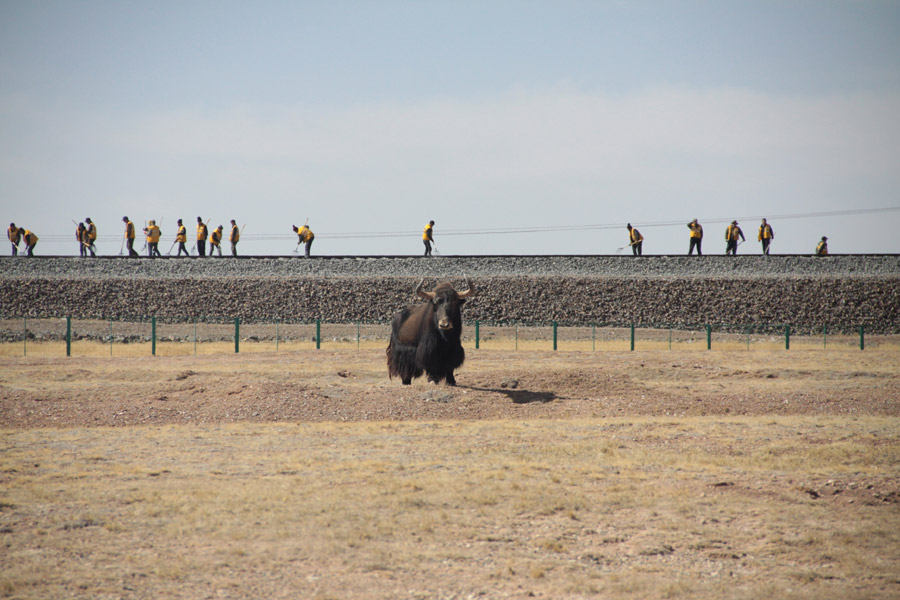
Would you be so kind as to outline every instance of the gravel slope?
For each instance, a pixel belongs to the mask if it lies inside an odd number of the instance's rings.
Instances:
[[[5,258],[0,261],[0,312],[3,316],[136,318],[152,315],[174,319],[201,318],[283,319],[340,321],[359,320],[386,321],[404,305],[416,301],[412,291],[422,276],[432,285],[447,278],[463,289],[463,273],[471,276],[479,294],[465,307],[464,318],[471,320],[542,323],[554,320],[562,323],[759,324],[789,324],[799,327],[865,327],[869,333],[900,332],[900,258],[895,256],[785,257],[622,257],[463,257],[375,259],[337,259],[87,260],[71,258],[33,260]]]

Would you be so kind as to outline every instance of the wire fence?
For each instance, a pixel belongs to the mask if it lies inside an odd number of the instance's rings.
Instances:
[[[356,321],[352,322],[220,319],[175,319],[151,317],[140,319],[80,319],[61,317],[57,318],[0,318],[0,356],[11,357],[107,356],[120,357],[197,355],[250,352],[271,352],[328,349],[357,350],[384,349],[390,339],[390,321]],[[602,323],[586,325],[553,322],[535,323],[484,322],[474,321],[465,323],[462,339],[463,346],[470,349],[536,351],[541,350],[594,352],[656,350],[681,351],[723,350],[858,349],[870,348],[900,350],[900,334],[869,335],[862,326],[762,324],[701,324],[689,326],[654,323]]]

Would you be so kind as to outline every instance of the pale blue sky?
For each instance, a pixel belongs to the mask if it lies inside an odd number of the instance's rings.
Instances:
[[[634,223],[646,235],[645,254],[686,252],[688,219],[706,221],[705,252],[723,253],[725,221],[737,217],[751,242],[741,250],[755,253],[758,217],[769,215],[777,233],[773,252],[810,252],[821,235],[828,235],[832,252],[900,252],[900,212],[796,218],[787,215],[900,207],[900,3],[868,1],[696,2],[72,2],[0,0],[0,214],[39,233],[42,254],[76,253],[71,221],[92,217],[99,225],[101,253],[118,254],[124,213],[136,221],[163,217],[163,252],[172,241],[177,217],[192,225],[198,215],[225,226],[232,217],[246,226],[242,250],[246,254],[289,254],[296,244],[289,227],[308,219],[317,236],[313,251],[322,254],[418,254],[424,222],[435,219],[438,248],[445,254],[611,253],[626,242],[625,222]],[[471,235],[476,230],[541,230],[546,231]]]

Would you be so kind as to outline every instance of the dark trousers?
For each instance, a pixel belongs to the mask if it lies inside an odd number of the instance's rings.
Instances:
[[[18,245],[13,243],[11,243],[12,250],[12,254],[13,256],[17,256],[18,254]]]
[[[214,256],[216,249],[218,252],[218,256],[222,257],[221,245],[219,244],[212,244],[211,242],[210,246],[210,250],[209,255],[210,257]]]
[[[314,240],[311,240],[305,243],[305,256],[309,259],[310,255],[311,246]]]
[[[161,256],[158,247],[158,242],[148,242],[148,253],[151,258],[157,256]]]
[[[726,251],[725,254],[726,256],[730,254],[736,257],[736,253],[738,244],[736,240],[727,241]]]
[[[177,256],[181,257],[182,251],[186,256],[190,256],[190,254],[186,248],[185,242],[179,242],[178,245],[178,249]]]
[[[702,238],[696,238],[692,237],[690,239],[689,256],[693,254],[694,249],[696,246],[697,254],[698,256],[702,256],[701,246]]]
[[[432,254],[432,246],[430,241],[428,240],[423,240],[424,246],[425,244],[425,249],[424,256],[431,256]]]
[[[198,240],[197,243],[198,254],[201,258],[205,256],[205,247],[206,245],[205,240]]]
[[[761,240],[763,254],[768,255],[769,253],[769,247],[771,239],[765,238]]]
[[[37,241],[35,243],[30,245],[26,245],[26,252],[27,256],[33,256],[33,250],[36,245]]]
[[[93,240],[88,241],[88,245],[87,249],[89,250],[92,257],[96,257],[94,242]]]
[[[134,243],[134,238],[129,238],[126,240],[126,244],[129,254],[130,257],[137,257],[138,253],[135,251],[133,247]]]
[[[643,241],[632,244],[632,248],[633,254],[634,256],[638,256],[642,255],[642,245]]]
[[[237,257],[237,249],[236,251],[237,246],[237,242],[231,242],[231,249],[232,255],[233,257]]]
[[[80,256],[82,257],[86,257],[88,253],[86,244],[81,242],[80,247]]]

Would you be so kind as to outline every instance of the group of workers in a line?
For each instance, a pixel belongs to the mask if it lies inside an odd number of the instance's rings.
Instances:
[[[207,223],[198,215],[195,246],[200,257],[207,256],[205,244],[209,243],[209,256],[222,256],[221,244],[224,231],[222,224],[210,233]],[[96,256],[95,243],[97,236],[97,227],[89,217],[83,222],[76,225],[76,236],[81,256]],[[31,231],[11,223],[8,230],[8,237],[12,245],[12,255],[18,255],[20,242],[25,241],[27,255],[32,256],[38,237]],[[725,255],[736,256],[738,245],[747,240],[736,219],[728,225],[725,232],[726,248]],[[151,258],[161,256],[158,246],[162,231],[155,220],[149,220],[147,226],[143,228],[148,254]],[[702,256],[703,227],[695,219],[686,225],[690,231],[689,257],[696,250],[698,256]],[[130,257],[140,256],[134,248],[136,233],[135,224],[125,215],[122,220],[125,224],[124,242]],[[762,253],[768,256],[774,233],[771,226],[763,217],[758,234],[758,240],[762,245]],[[305,244],[305,256],[310,258],[310,251],[315,236],[306,223],[302,227],[292,226],[293,230],[298,236],[298,248],[301,243]],[[177,256],[191,256],[186,246],[188,236],[186,226],[178,219],[176,237],[172,245],[178,244]],[[644,238],[640,232],[629,223],[627,227],[629,234],[629,244],[634,256],[641,256]],[[435,222],[431,219],[425,226],[422,237],[425,248],[424,256],[432,256],[432,248],[436,249],[433,235]],[[237,257],[237,247],[242,231],[232,218],[229,238],[232,256]],[[820,257],[828,254],[827,237],[823,236],[814,253]]]
[[[726,227],[725,234],[726,247],[725,255],[736,256],[738,245],[746,240],[743,232],[738,225],[738,221],[734,220]],[[702,256],[702,250],[703,228],[696,218],[687,224],[689,231],[689,247],[688,256],[693,255],[695,248],[698,256]],[[774,233],[770,224],[763,217],[758,234],[758,241],[761,242],[763,255],[769,255],[771,242],[774,237]],[[642,256],[642,246],[644,239],[640,232],[629,223],[627,227],[629,234],[629,245],[632,249],[634,256]],[[823,236],[816,247],[815,254],[819,256],[824,256],[828,254],[827,237]]]
[[[224,227],[220,225],[210,233],[207,222],[198,216],[197,222],[195,247],[199,257],[207,257],[207,241],[209,245],[209,252],[208,256],[212,257],[217,253],[221,258],[222,254],[221,245],[224,233]],[[161,256],[158,245],[161,237],[161,228],[152,218],[142,230],[145,236],[148,255],[152,258]],[[182,220],[178,219],[175,239],[169,252],[178,244],[177,256],[191,256],[186,246],[188,236],[187,229]],[[122,220],[126,223],[125,238],[130,257],[137,257],[138,253],[134,250],[135,226],[126,215]],[[241,229],[232,218],[229,238],[232,256],[237,257],[237,245],[240,239]]]

